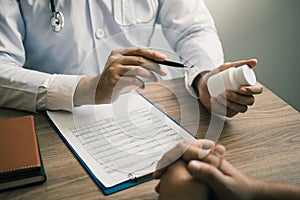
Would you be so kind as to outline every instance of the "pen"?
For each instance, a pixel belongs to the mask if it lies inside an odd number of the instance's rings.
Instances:
[[[151,60],[155,63],[160,64],[172,67],[181,68],[185,68],[188,67],[183,64],[176,62],[167,60],[163,61]]]

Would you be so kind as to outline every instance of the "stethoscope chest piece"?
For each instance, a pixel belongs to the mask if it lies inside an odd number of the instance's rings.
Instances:
[[[62,13],[60,12],[55,12],[51,18],[50,21],[50,25],[52,29],[52,31],[57,33],[61,31],[64,26],[64,17]]]

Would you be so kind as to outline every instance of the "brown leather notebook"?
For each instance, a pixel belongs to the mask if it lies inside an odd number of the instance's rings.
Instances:
[[[19,118],[4,120],[0,120],[0,190],[3,190],[15,187],[29,185],[29,184],[40,183],[46,181],[46,177],[42,163],[41,156],[39,150],[38,143],[35,131],[34,120],[34,116],[27,116]]]

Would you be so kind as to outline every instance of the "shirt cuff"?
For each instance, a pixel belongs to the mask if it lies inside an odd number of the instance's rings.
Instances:
[[[45,87],[47,91],[46,98],[46,108],[50,110],[64,110],[72,112],[74,105],[73,99],[75,91],[79,81],[82,77],[81,76],[71,75],[63,75],[53,74],[43,85],[43,87]]]
[[[188,92],[195,98],[199,98],[199,96],[198,91],[195,91],[195,89],[192,84],[193,84],[193,83],[195,79],[198,75],[203,74],[211,71],[208,69],[207,69],[203,71],[200,70],[200,69],[193,67],[190,68],[185,71],[185,85]]]
[[[187,69],[185,72],[185,85],[187,90],[194,98],[198,98],[198,96],[196,92],[195,93],[193,86],[192,88],[192,84],[194,80],[200,72],[199,71],[194,69],[195,68],[190,68],[192,69]]]

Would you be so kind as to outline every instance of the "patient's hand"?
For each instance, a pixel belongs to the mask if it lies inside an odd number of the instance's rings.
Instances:
[[[192,200],[208,199],[209,195],[209,190],[208,186],[197,180],[191,175],[187,169],[187,163],[182,160],[178,160],[170,166],[168,168],[161,178],[160,183],[156,187],[156,191],[160,193],[160,199],[172,200],[187,199]]]
[[[172,149],[166,153],[164,155],[158,163],[157,166],[156,170],[153,175],[154,179],[159,179],[167,169],[169,165],[170,165],[174,162],[179,159],[183,159],[185,161],[189,161],[195,159],[200,159],[206,157],[216,144],[214,142],[210,140],[198,139],[199,140],[188,141],[180,143]]]
[[[161,179],[160,183],[155,188],[158,193],[160,193],[160,199],[209,199],[210,192],[207,185],[193,177],[187,168],[187,162],[196,159],[201,159],[206,162],[211,164],[213,166],[220,166],[220,161],[219,157],[225,155],[225,148],[220,145],[215,145],[213,141],[207,140],[196,140],[191,142],[185,142],[178,145],[174,148],[165,154],[159,163],[158,166],[159,169],[154,173],[154,178]],[[169,163],[173,161],[172,165]],[[216,153],[218,156],[214,156]],[[180,159],[177,160],[178,156]]]
[[[207,184],[212,189],[218,200],[226,199],[235,200],[247,200],[254,199],[255,190],[254,192],[256,180],[247,176],[242,173],[229,163],[226,159],[213,154],[211,154],[211,159],[218,160],[219,158],[219,167],[210,164],[199,160],[193,160],[188,163],[188,169],[192,176],[198,180]]]

